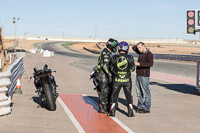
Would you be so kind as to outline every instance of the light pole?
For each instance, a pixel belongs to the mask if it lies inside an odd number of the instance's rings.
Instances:
[[[95,26],[95,36],[94,37],[96,41],[97,31],[97,26]]]
[[[19,16],[18,18],[14,17],[13,16],[13,21],[15,33],[15,45],[17,45],[16,38],[17,35],[17,31],[16,22],[20,20]],[[15,51],[16,53],[16,48]]]
[[[26,52],[26,40],[28,33],[29,32],[26,32],[24,33],[25,37],[24,49]]]
[[[63,31],[63,39],[65,35]]]

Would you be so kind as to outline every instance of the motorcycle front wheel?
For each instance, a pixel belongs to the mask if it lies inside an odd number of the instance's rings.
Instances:
[[[47,109],[51,111],[55,111],[56,109],[56,102],[55,104],[56,101],[54,97],[53,96],[53,91],[52,93],[53,89],[52,86],[48,84],[45,84],[44,86],[44,90],[45,100],[47,107]]]

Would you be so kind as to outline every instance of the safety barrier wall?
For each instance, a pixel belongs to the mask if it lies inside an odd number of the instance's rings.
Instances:
[[[198,62],[196,61],[200,60],[200,56],[196,55],[182,55],[168,54],[153,54],[155,60],[156,59],[161,59],[170,60],[183,61],[187,61]],[[132,53],[134,57],[138,57],[138,54],[134,53]]]
[[[196,61],[200,60],[200,56],[196,55],[182,55],[168,54],[154,54],[154,59],[163,59],[172,60],[185,61],[189,61],[198,62]]]
[[[0,75],[0,115],[3,115],[11,113],[11,102],[13,94],[13,93],[15,90],[17,82],[17,77],[19,76],[20,78],[24,71],[24,59],[21,57],[20,57],[12,64],[11,64],[5,72],[1,72]]]
[[[200,68],[199,70],[200,64],[200,60],[198,60],[197,63],[196,77],[196,87],[198,91],[199,95],[200,93],[200,87],[199,83],[200,79],[199,81],[199,74],[200,76],[199,72]]]
[[[21,76],[24,72],[24,60],[21,56],[20,58],[15,61],[17,62],[15,62],[7,68],[10,69],[11,73],[12,74],[10,78],[11,82],[11,86],[10,86],[8,91],[8,95],[12,97],[14,91],[16,87],[17,82],[17,78],[18,76],[21,77]]]
[[[161,59],[170,60],[183,61],[187,61],[198,62],[196,61],[200,60],[200,56],[196,55],[182,55],[168,54],[153,54],[155,60],[156,59]],[[133,54],[134,57],[138,57],[138,54],[134,53],[130,53]]]
[[[76,38],[64,37],[60,37],[44,36],[17,36],[16,38],[18,39],[35,40],[42,40],[40,41],[44,40],[57,41],[64,41],[81,42],[107,42],[107,39],[109,38],[104,39],[86,38]],[[200,41],[198,40],[187,40],[175,38],[176,39],[167,39],[161,38],[163,39],[137,39],[125,40],[117,39],[120,41],[126,41],[130,43],[136,43],[140,42],[149,43],[180,43],[187,44],[185,43],[194,44],[200,44]],[[5,36],[2,38],[7,39],[15,39],[15,38],[15,36]]]
[[[88,49],[84,47],[83,48],[83,49],[89,52],[96,54],[100,54],[100,52],[98,51]]]
[[[44,50],[42,48],[40,52],[43,53],[43,57],[50,57],[54,56],[54,51]]]
[[[36,54],[34,53],[40,53],[44,56],[42,57],[50,57],[54,56],[54,51],[51,51],[42,49],[38,50],[40,49],[32,49],[28,52]]]
[[[172,60],[183,61],[187,61],[198,62],[196,61],[200,60],[200,56],[196,55],[183,55],[169,54],[152,54],[154,55],[154,59],[161,59]],[[100,52],[95,50],[91,50],[87,48],[83,47],[86,51],[96,54],[99,54]],[[130,55],[131,54],[135,57],[138,57],[138,54],[134,53],[132,53],[130,51]]]

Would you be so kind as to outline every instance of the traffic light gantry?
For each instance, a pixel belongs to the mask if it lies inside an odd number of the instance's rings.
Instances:
[[[187,10],[187,34],[195,34],[195,10]]]

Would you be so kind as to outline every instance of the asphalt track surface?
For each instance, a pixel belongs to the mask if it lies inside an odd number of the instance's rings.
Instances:
[[[120,120],[126,127],[122,129],[118,129],[118,131],[125,129],[128,129],[124,132],[139,132],[137,133],[156,132],[175,132],[179,133],[188,132],[199,132],[200,129],[199,124],[200,120],[199,111],[200,107],[198,103],[199,103],[199,96],[195,95],[196,90],[195,86],[196,68],[196,63],[186,62],[179,62],[162,60],[155,60],[154,65],[151,70],[151,77],[150,86],[152,97],[152,102],[151,113],[146,115],[135,113],[136,116],[133,118],[128,118],[126,114],[126,101],[122,90],[120,91],[119,106],[120,106],[114,119]],[[69,109],[73,115],[80,125],[76,128],[81,132],[83,129],[85,132],[108,132],[112,129],[114,133],[114,128],[107,129],[106,131],[105,127],[113,127],[119,128],[119,126],[115,126],[110,119],[110,117],[97,113],[97,109],[98,98],[92,94],[84,90],[76,90],[77,94],[71,94],[67,92],[63,91],[60,96],[62,100]],[[73,60],[78,60],[69,64],[81,69],[86,72],[91,72],[92,67],[97,64],[98,55],[93,54],[89,54],[77,53],[64,48],[59,45],[63,42],[50,42],[48,43],[42,43],[41,46],[44,49],[50,50],[55,52],[56,56],[63,55],[60,57],[66,58],[73,57]],[[134,109],[136,109],[137,101],[137,97],[135,90],[135,78],[132,74],[133,88]],[[82,84],[81,88],[86,81],[82,80],[86,75],[82,75],[78,81],[83,81],[78,84]],[[87,105],[88,101],[82,101],[89,98],[95,100],[95,105],[91,104],[91,100]],[[80,96],[83,94],[88,94],[88,97]],[[190,76],[193,80],[188,79]],[[118,125],[122,125],[119,121]],[[102,128],[105,129],[104,131],[102,131]],[[87,125],[93,125],[90,127]]]
[[[49,43],[41,44],[42,48],[55,51],[56,55],[52,57],[42,57],[40,53],[34,54],[28,53],[24,59],[25,72],[21,78],[21,87],[24,94],[14,94],[13,99],[13,109],[12,114],[1,118],[0,132],[27,133],[42,133],[46,132],[51,133],[63,133],[67,132],[74,133],[78,132],[95,133],[117,132],[154,133],[167,133],[171,132],[182,133],[186,133],[190,132],[195,133],[199,133],[200,129],[199,125],[200,121],[200,117],[199,113],[200,107],[199,100],[199,96],[195,95],[195,87],[187,86],[186,84],[194,83],[195,78],[190,78],[193,80],[186,80],[188,79],[185,75],[195,77],[192,72],[196,69],[196,64],[187,63],[160,61],[156,60],[151,72],[150,86],[152,99],[151,114],[141,114],[135,113],[135,117],[131,118],[127,117],[126,100],[122,90],[120,91],[119,102],[119,107],[116,112],[116,117],[111,118],[104,114],[97,113],[98,105],[98,97],[93,88],[92,80],[89,79],[89,75],[93,66],[97,64],[98,55],[77,53],[64,48],[60,45],[62,42]],[[52,70],[56,70],[55,76],[58,87],[58,91],[60,95],[56,102],[57,107],[57,111],[49,111],[44,108],[38,106],[41,102],[41,100],[35,92],[35,88],[32,80],[29,79],[36,64],[45,64],[46,62]],[[132,78],[133,84],[132,86],[134,110],[136,109],[137,101],[137,97],[135,89],[135,73],[133,73]]]
[[[154,63],[154,67],[151,68],[152,71],[160,72],[165,73],[171,74],[188,77],[195,78],[196,78],[196,66],[197,66],[195,62],[178,62],[174,61],[160,60],[155,60]],[[83,54],[79,53],[71,52],[62,51],[55,46],[62,44],[62,42],[49,42],[47,43],[43,43],[42,42],[41,47],[46,50],[54,51],[55,54],[67,56],[78,58],[85,59],[84,62],[85,61],[84,63],[88,64],[92,64],[93,66],[97,64],[98,55],[92,54]],[[131,48],[130,51],[131,52],[132,52]],[[136,58],[135,60],[137,60]],[[90,69],[89,71],[91,71]]]
[[[41,48],[45,50],[54,51],[55,54],[67,56],[78,58],[95,58],[96,60],[96,57],[92,55],[83,54],[77,53],[71,51],[71,52],[62,51],[55,46],[58,45],[62,44],[62,42],[47,42],[49,43],[44,43],[40,44]],[[65,49],[64,46],[63,48]]]

